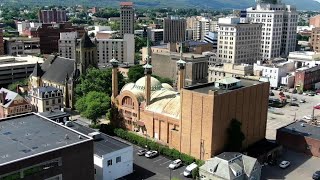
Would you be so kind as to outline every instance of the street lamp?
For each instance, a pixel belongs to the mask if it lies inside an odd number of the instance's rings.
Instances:
[[[146,135],[145,133],[146,139],[146,143],[145,147],[147,150],[148,146],[147,135],[148,135],[147,132],[147,128],[146,130]]]

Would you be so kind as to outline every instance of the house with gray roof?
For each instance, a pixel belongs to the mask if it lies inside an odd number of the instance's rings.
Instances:
[[[225,152],[219,155],[207,160],[204,165],[199,168],[199,174],[201,180],[219,180],[217,179],[226,180],[259,180],[261,175],[261,166],[257,159],[242,154],[237,152]]]

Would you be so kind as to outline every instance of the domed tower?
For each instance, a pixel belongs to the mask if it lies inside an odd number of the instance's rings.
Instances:
[[[96,44],[93,43],[87,33],[85,33],[78,44],[76,50],[76,60],[78,68],[79,69],[81,74],[85,73],[87,69],[91,66],[94,67],[98,67],[97,54],[97,49]]]

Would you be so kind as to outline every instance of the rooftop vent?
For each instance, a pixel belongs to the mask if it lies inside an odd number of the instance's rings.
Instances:
[[[305,127],[305,124],[303,123],[301,123],[301,127]]]
[[[65,136],[65,140],[69,140],[69,135],[67,133]]]

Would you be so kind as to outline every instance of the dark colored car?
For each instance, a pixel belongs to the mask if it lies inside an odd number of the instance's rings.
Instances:
[[[316,171],[313,175],[312,178],[315,180],[320,180],[320,171]]]
[[[293,106],[299,107],[299,104],[295,103],[291,103],[288,105]]]

